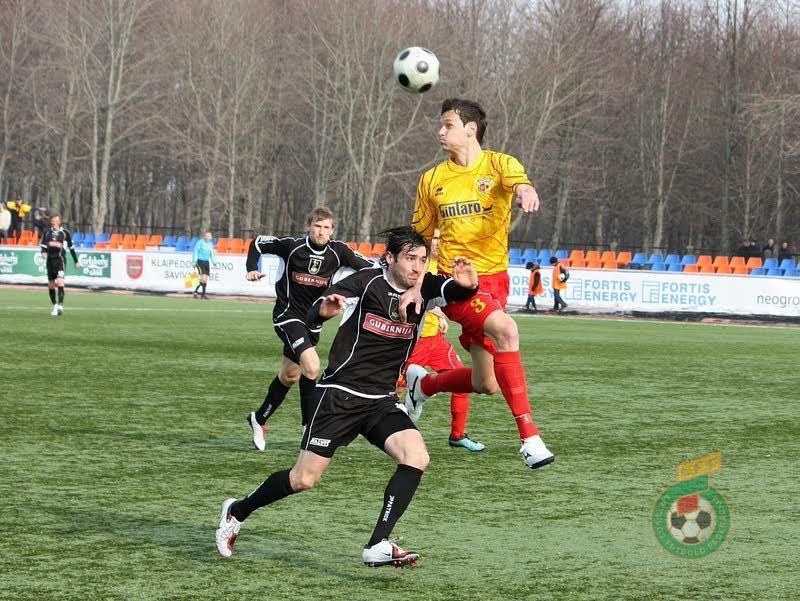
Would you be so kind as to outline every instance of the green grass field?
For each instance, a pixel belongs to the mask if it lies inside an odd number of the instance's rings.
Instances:
[[[359,554],[374,525],[393,462],[360,439],[339,452],[319,487],[255,513],[243,528],[232,561],[217,559],[213,536],[222,499],[249,493],[271,472],[293,464],[300,436],[297,390],[293,390],[272,423],[266,454],[253,450],[244,416],[258,405],[280,361],[280,349],[271,327],[271,304],[68,292],[64,317],[50,318],[47,293],[0,288],[2,383],[0,407],[0,494],[4,507],[0,543],[0,599],[287,599],[320,600],[723,599],[797,599],[799,594],[797,497],[800,490],[800,413],[797,384],[800,329],[521,316],[519,321],[536,418],[557,462],[533,473],[521,463],[514,423],[502,397],[474,397],[468,432],[489,448],[473,455],[447,447],[449,416],[446,396],[430,401],[420,426],[433,458],[414,501],[394,532],[423,556],[417,568],[372,570],[362,567]],[[656,545],[649,516],[658,494],[675,482],[676,463],[721,450],[724,468],[711,479],[730,504],[733,526],[724,546],[700,561],[677,559]],[[333,331],[330,323],[321,344],[324,358]]]

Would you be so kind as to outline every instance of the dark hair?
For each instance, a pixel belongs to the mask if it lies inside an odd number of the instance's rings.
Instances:
[[[534,265],[534,263],[532,262],[527,262],[525,266],[525,269],[528,270],[533,269]]]
[[[477,127],[476,134],[476,138],[479,144],[482,144],[487,125],[486,114],[480,105],[476,102],[468,100],[455,98],[445,99],[442,105],[441,115],[451,110],[457,113],[464,125],[471,122],[475,122]]]
[[[386,252],[390,252],[394,257],[398,256],[401,252],[406,251],[422,246],[429,250],[426,240],[415,230],[410,226],[398,226],[400,227],[390,228],[379,233],[385,237]]]
[[[558,258],[554,256],[551,256],[549,262],[550,260],[550,264],[554,265],[558,262]]]
[[[44,216],[49,218],[50,219],[57,218],[55,217],[61,218],[61,214],[56,212],[49,214],[45,211],[43,214]]]
[[[306,227],[310,226],[314,223],[321,220],[330,219],[333,225],[336,226],[336,220],[333,211],[327,207],[318,207],[314,209],[307,215],[306,222]]]

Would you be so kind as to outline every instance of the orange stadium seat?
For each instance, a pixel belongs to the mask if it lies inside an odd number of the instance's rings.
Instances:
[[[149,237],[147,244],[149,246],[157,246],[161,245],[163,241],[163,237],[162,236],[158,234],[154,234]]]
[[[583,250],[572,250],[569,256],[570,261],[575,267],[575,262],[579,261],[584,262],[585,261],[584,252]]]
[[[721,266],[717,266],[716,269],[716,273],[719,274],[729,274],[732,272],[732,268],[728,265],[723,265]]]
[[[137,238],[134,243],[134,249],[137,250],[145,250],[145,249],[147,245],[147,238],[146,236],[142,239],[141,237],[137,237]]]
[[[610,269],[614,270],[618,269],[618,265],[616,261],[612,260],[613,261],[607,261],[603,263],[602,264],[602,269]]]
[[[367,257],[372,256],[372,244],[368,242],[362,242],[358,244],[356,250],[357,252]]]
[[[601,262],[600,252],[595,250],[587,252],[585,256],[585,260],[587,264],[593,262]]]
[[[721,255],[717,255],[712,264],[713,266],[718,268],[723,267],[729,267],[729,260],[727,256]]]
[[[602,264],[603,263],[612,262],[616,262],[616,254],[612,251],[604,251],[600,259]]]
[[[373,256],[378,257],[382,256],[383,254],[386,250],[386,245],[383,243],[375,243],[372,248],[372,252]]]
[[[247,254],[249,250],[250,246],[254,239],[250,238],[245,240],[244,239],[243,248],[243,254]]]
[[[627,251],[622,251],[617,254],[616,260],[619,266],[626,266],[632,261],[632,256],[631,252]]]
[[[355,242],[349,241],[345,244],[352,250],[357,250],[358,246]]]
[[[586,264],[586,268],[589,269],[600,269],[603,267],[602,266],[599,260],[587,260]],[[599,257],[599,252],[598,255]]]
[[[130,250],[134,248],[136,240],[136,236],[132,234],[125,234],[122,238],[122,248],[125,250]]]
[[[24,230],[20,235],[17,241],[18,246],[19,245],[27,245],[32,236],[32,232],[28,230]]]
[[[582,259],[574,259],[576,260],[571,260],[571,267],[574,268],[585,268],[586,266],[586,262]]]
[[[230,242],[229,248],[229,252],[233,254],[243,254],[243,247],[244,243],[243,239],[239,238],[233,238]]]
[[[759,257],[749,257],[745,266],[752,270],[753,269],[762,267],[763,265],[762,259]]]
[[[710,255],[701,255],[697,258],[697,262],[696,264],[700,267],[704,266],[705,265],[712,265],[712,259]]]
[[[230,239],[221,237],[217,239],[216,245],[214,251],[221,253],[228,253],[230,245]]]
[[[746,262],[744,257],[738,256],[734,256],[736,257],[732,257],[730,261],[729,266],[733,268],[740,267],[744,267],[746,266]]]
[[[687,264],[686,266],[685,264],[683,271],[686,273],[698,273],[699,269],[698,265],[694,264]]]
[[[737,266],[733,268],[733,274],[738,275],[748,275],[749,271],[747,267],[739,266]]]
[[[702,265],[698,265],[700,274],[701,273],[707,274],[711,274],[715,273],[715,269],[713,265],[708,264],[704,264]]]

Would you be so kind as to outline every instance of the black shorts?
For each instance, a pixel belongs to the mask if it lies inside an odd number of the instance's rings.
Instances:
[[[196,263],[197,268],[200,275],[210,275],[210,261],[199,261],[199,259]]]
[[[299,356],[306,349],[315,347],[319,340],[321,330],[311,331],[303,321],[294,319],[274,325],[275,332],[284,343],[283,356],[295,363],[299,364]]]
[[[300,448],[331,459],[338,447],[347,445],[355,439],[358,434],[363,435],[371,444],[383,450],[386,439],[394,433],[410,429],[417,429],[405,411],[400,408],[400,400],[395,395],[374,399],[360,397],[336,388],[316,387],[316,399],[311,420],[304,433]]]
[[[49,282],[58,279],[63,279],[65,274],[65,262],[63,258],[59,256],[55,257],[48,257],[46,261],[47,277]]]

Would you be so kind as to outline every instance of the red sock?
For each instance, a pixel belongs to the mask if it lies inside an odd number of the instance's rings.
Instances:
[[[470,403],[468,395],[460,393],[451,395],[450,409],[451,415],[451,432],[450,437],[455,440],[460,438],[465,435],[466,424],[468,416]]]
[[[494,353],[494,374],[502,393],[508,404],[516,421],[520,436],[523,439],[539,434],[539,430],[532,419],[530,406],[527,393],[527,384],[523,365],[522,365],[519,351]]]
[[[471,379],[472,377],[472,368],[462,367],[436,374],[430,375],[422,379],[421,384],[422,391],[425,395],[430,396],[439,392],[464,393],[474,392]]]

